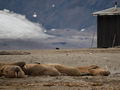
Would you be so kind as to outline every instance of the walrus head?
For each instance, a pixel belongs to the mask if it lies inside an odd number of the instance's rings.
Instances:
[[[106,70],[105,71],[107,72],[104,73],[106,77],[107,76],[110,75],[110,71],[108,69],[107,65],[105,65]]]
[[[7,78],[20,78],[25,77],[25,74],[19,66],[11,65],[4,65],[1,70],[1,76],[3,76]]]
[[[15,73],[15,76],[18,77],[19,77],[20,68],[19,67],[15,67],[14,69]]]
[[[104,74],[104,76],[106,76],[110,75],[110,72],[108,71],[107,70]]]

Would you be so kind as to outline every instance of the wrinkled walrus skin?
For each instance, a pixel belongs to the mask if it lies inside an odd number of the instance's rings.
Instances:
[[[110,71],[106,70],[103,69],[99,67],[96,68],[92,67],[94,68],[89,68],[89,71],[92,76],[98,76],[98,75],[102,76],[106,76],[110,75]]]
[[[16,65],[3,65],[0,69],[0,75],[1,77],[10,78],[22,78],[26,77],[25,74],[21,68],[22,67],[20,67]]]
[[[23,71],[24,71],[26,75],[31,76],[39,76],[44,75],[57,76],[61,75],[61,73],[56,69],[52,67],[39,64],[26,64],[23,69]]]
[[[90,65],[92,66],[87,66],[79,67],[75,67],[77,68],[82,72],[87,72],[92,76],[98,76],[98,75],[102,76],[106,76],[110,75],[110,72],[106,70],[100,68],[99,66],[95,65]]]
[[[60,73],[64,73],[69,76],[83,76],[80,71],[81,70],[76,69],[78,68],[72,67],[67,67],[60,64],[55,64],[51,63],[49,64],[44,64],[44,65],[53,67],[57,69]],[[84,75],[86,75],[85,73]]]

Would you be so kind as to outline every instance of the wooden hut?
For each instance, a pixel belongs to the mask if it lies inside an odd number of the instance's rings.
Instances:
[[[106,48],[110,47],[119,46],[120,44],[120,8],[117,8],[117,3],[115,3],[115,7],[114,7],[104,10],[92,13],[93,16],[97,16],[97,47],[100,48]]]

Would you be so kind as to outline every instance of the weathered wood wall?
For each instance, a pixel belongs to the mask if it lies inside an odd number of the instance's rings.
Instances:
[[[120,15],[106,15],[102,16],[97,16],[97,31],[98,29],[97,34],[97,47],[100,48],[105,48],[112,47],[114,38],[115,36],[115,41],[114,46],[116,46],[120,45]]]

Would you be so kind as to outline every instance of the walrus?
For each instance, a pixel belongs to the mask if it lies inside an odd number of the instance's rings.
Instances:
[[[37,76],[44,75],[57,76],[62,75],[56,68],[44,65],[40,64],[27,64],[23,67],[23,71],[24,71],[26,75],[31,76]]]
[[[94,76],[100,75],[103,76],[107,76],[111,73],[107,70],[109,69],[106,67],[106,70],[100,68],[99,66],[95,65],[90,65],[92,66],[87,66],[79,67],[75,67],[77,68],[82,72],[84,73],[87,72],[91,75]]]
[[[102,76],[106,76],[110,75],[110,70],[109,72],[107,67],[106,65],[106,70],[103,69],[99,67],[95,67],[89,68],[90,75],[95,76],[99,75]]]
[[[0,76],[6,78],[22,78],[26,77],[25,73],[23,71],[20,66],[14,65],[3,65],[0,69]]]
[[[80,70],[75,67],[67,67],[63,65],[59,64],[50,63],[48,64],[44,64],[44,65],[53,67],[57,69],[60,73],[64,73],[69,76],[80,76],[89,75],[89,73],[81,73]]]

